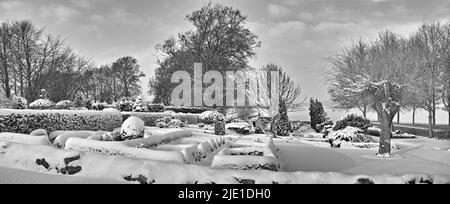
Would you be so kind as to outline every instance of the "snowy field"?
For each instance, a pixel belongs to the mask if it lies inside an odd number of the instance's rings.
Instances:
[[[331,148],[324,146],[310,144],[301,140],[291,139],[285,139],[275,140],[275,144],[280,148],[280,157],[281,169],[288,172],[305,171],[338,172],[356,175],[373,175],[386,174],[401,175],[413,173],[423,173],[431,175],[443,175],[450,176],[450,151],[444,151],[450,149],[450,141],[446,141],[421,137],[416,139],[394,140],[392,141],[400,145],[401,151],[394,151],[391,158],[387,159],[383,159],[376,157],[377,150],[339,149]]]

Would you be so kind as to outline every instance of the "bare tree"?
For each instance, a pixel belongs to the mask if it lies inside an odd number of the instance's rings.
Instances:
[[[283,71],[282,67],[274,64],[269,64],[260,69],[260,71],[256,74],[256,78],[249,79],[254,81],[254,83],[249,83],[248,91],[250,96],[256,96],[249,98],[250,102],[257,105],[259,110],[265,112],[269,115],[279,114],[283,118],[288,118],[287,114],[290,112],[295,112],[301,110],[303,102],[307,99],[301,98],[302,90],[299,85],[295,84],[286,72]],[[273,82],[271,72],[278,72],[279,78],[279,82],[278,89],[279,97],[276,103],[272,100],[274,92],[273,87],[271,83]],[[270,108],[278,104],[279,106],[277,113],[271,113]]]
[[[341,66],[350,66],[357,70],[362,70],[367,69],[367,66],[369,66],[369,45],[364,42],[360,39],[352,48],[346,51],[345,55],[339,58],[331,59],[334,64]],[[364,117],[367,117],[367,113],[370,108],[370,100],[364,96],[354,97],[348,97],[344,94],[340,93],[344,90],[339,89],[338,86],[332,86],[329,88],[329,92],[332,97],[332,101],[336,104],[335,108],[340,109],[346,110],[350,110],[356,108],[361,111]],[[346,65],[342,64],[345,63]]]
[[[400,109],[400,103],[404,97],[406,92],[411,86],[417,71],[405,65],[407,60],[405,52],[407,44],[404,39],[395,34],[390,31],[386,31],[379,34],[377,40],[368,47],[367,66],[354,66],[348,52],[333,58],[331,61],[332,68],[330,90],[339,90],[338,95],[347,97],[362,98],[367,99],[373,109],[377,112],[379,120],[381,124],[381,131],[379,155],[383,155],[390,154],[391,149],[392,123],[393,119]]]
[[[0,82],[1,80],[3,86],[2,87],[4,91],[7,98],[10,98],[11,94],[10,83],[10,70],[9,59],[11,55],[10,48],[11,48],[12,34],[10,24],[5,22],[0,25]]]

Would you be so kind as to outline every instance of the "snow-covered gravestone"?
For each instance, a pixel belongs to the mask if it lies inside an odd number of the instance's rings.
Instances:
[[[121,129],[121,134],[122,140],[129,140],[133,139],[142,138],[144,137],[145,129],[145,125],[144,121],[139,118],[132,116],[123,122]]]

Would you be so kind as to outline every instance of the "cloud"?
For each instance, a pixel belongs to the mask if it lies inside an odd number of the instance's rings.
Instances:
[[[288,8],[281,5],[275,4],[269,4],[267,8],[268,8],[268,11],[271,16],[277,18],[283,17],[289,15],[291,11]]]
[[[40,9],[40,13],[42,17],[56,19],[57,23],[62,23],[67,21],[73,17],[77,17],[80,13],[79,11],[73,8],[67,7],[62,5],[52,4],[48,6],[42,6]]]

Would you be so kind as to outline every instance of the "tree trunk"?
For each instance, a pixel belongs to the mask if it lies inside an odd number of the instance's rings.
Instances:
[[[400,111],[397,115],[397,124],[400,124]]]
[[[6,46],[7,48],[7,43],[5,37],[6,36],[3,36],[2,49],[3,47],[2,52],[0,58],[2,61],[3,67],[4,81],[5,95],[8,99],[9,98],[11,97],[11,93],[9,77],[9,73],[7,59],[8,58],[7,53]]]
[[[412,124],[415,125],[415,119],[416,113],[416,109],[417,108],[413,107],[412,120]]]
[[[427,111],[429,112],[428,120],[429,126],[429,137],[432,138],[433,138],[433,116],[432,112],[433,114],[432,110]]]
[[[382,116],[380,116],[381,131],[380,140],[379,155],[389,155],[391,151],[391,144],[390,140],[392,135],[392,122],[387,115],[388,114],[382,114]]]

